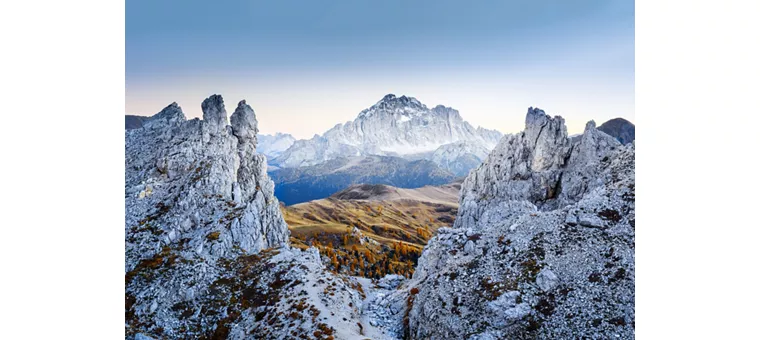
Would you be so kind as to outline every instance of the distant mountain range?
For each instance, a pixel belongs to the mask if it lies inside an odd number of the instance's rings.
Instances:
[[[283,168],[268,172],[275,184],[275,196],[287,205],[294,204],[327,197],[354,184],[386,184],[404,188],[415,188],[427,185],[441,185],[452,181],[458,177],[429,160],[408,160],[396,156],[369,156],[345,157],[334,159],[315,165],[292,168]]]
[[[389,94],[370,107],[360,112],[355,120],[337,125],[323,134],[307,140],[296,140],[292,135],[283,133],[257,135],[257,152],[266,156],[270,175],[275,183],[275,195],[283,202],[289,205],[327,197],[354,184],[381,184],[410,188],[444,184],[458,177],[465,177],[473,169],[479,166],[503,136],[500,132],[479,127],[475,128],[463,119],[457,110],[440,105],[431,109],[414,98]],[[599,130],[613,137],[623,144],[630,143],[635,137],[635,126],[623,118],[615,118],[599,126]],[[125,119],[125,130],[140,128],[150,117],[127,115]]]
[[[457,175],[463,176],[482,159],[501,140],[502,132],[480,128],[475,128],[463,119],[457,110],[440,105],[429,108],[413,97],[388,94],[372,106],[360,112],[355,120],[337,125],[322,135],[317,135],[310,139],[297,141],[289,148],[269,162],[279,167],[290,168],[315,165],[335,158],[372,155],[394,156],[410,159],[428,159]]]
[[[276,133],[275,135],[259,134],[257,136],[258,140],[257,151],[265,155],[269,159],[279,156],[284,151],[288,149],[297,140],[292,135],[283,133]]]
[[[222,97],[214,94],[202,102],[203,119],[187,119],[178,103],[172,103],[143,123],[144,127],[125,131],[124,249],[125,339],[219,338],[420,339],[538,339],[608,338],[635,339],[635,143],[623,144],[588,121],[582,135],[568,138],[564,119],[529,107],[524,131],[506,136],[461,183],[435,188],[406,189],[372,185],[346,185],[329,198],[283,207],[274,195],[274,184],[266,173],[267,159],[257,151],[258,122],[252,108],[243,99],[228,116]],[[315,165],[280,171],[287,182],[310,181],[327,184],[347,178],[368,182],[367,172],[389,181],[447,177],[431,160],[412,160],[391,156],[366,155],[352,158],[337,158]],[[345,174],[332,181],[331,173]]]

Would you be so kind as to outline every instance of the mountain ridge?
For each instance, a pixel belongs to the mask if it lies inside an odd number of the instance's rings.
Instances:
[[[635,168],[635,141],[624,145],[587,122],[583,135],[569,138],[563,118],[530,107],[523,132],[506,136],[461,183],[447,187],[447,201],[458,191],[458,206],[416,201],[414,197],[440,198],[428,187],[407,191],[374,185],[349,187],[333,197],[319,200],[320,206],[303,205],[287,218],[304,224],[304,241],[294,242],[284,217],[290,207],[282,207],[274,194],[274,182],[267,176],[265,156],[257,152],[258,123],[253,108],[241,100],[229,120],[221,96],[215,95],[203,100],[203,119],[187,120],[178,104],[174,102],[146,121],[142,128],[125,131],[125,332],[128,339],[175,338],[260,338],[381,339],[474,338],[478,339],[523,338],[634,338]],[[334,163],[332,170],[345,172],[362,161]],[[385,256],[379,260],[358,246],[379,248]],[[387,163],[381,156],[371,156],[368,166]]]
[[[494,147],[503,134],[495,130],[490,130],[480,127],[476,129],[463,119],[457,110],[439,104],[431,109],[415,98],[404,96],[398,97],[389,93],[372,106],[361,111],[354,120],[338,124],[321,135],[316,135],[311,139],[297,141],[288,149],[272,160],[272,164],[281,167],[294,167],[314,165],[338,157],[370,155],[382,155],[403,157],[432,152],[444,145],[461,141],[468,141],[489,150]]]
[[[352,306],[361,306],[366,298],[360,287],[367,285],[366,292],[375,292],[367,280],[337,275],[324,269],[320,255],[315,248],[301,250],[289,246],[289,231],[281,213],[272,182],[266,175],[266,157],[256,152],[258,125],[254,111],[243,99],[228,120],[222,96],[214,95],[203,101],[203,119],[188,120],[177,103],[171,104],[145,122],[142,128],[125,130],[125,336],[130,339],[168,338],[172,339],[203,338],[225,339],[298,337],[305,338],[355,338],[364,334],[377,338],[381,333],[372,325],[364,322],[361,310]]]

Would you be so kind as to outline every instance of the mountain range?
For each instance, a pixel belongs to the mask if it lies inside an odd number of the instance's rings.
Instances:
[[[275,158],[290,147],[297,140],[292,135],[284,133],[277,133],[273,135],[261,134],[257,134],[258,142],[258,146],[257,151],[265,155],[269,159]]]
[[[339,124],[322,135],[317,135],[308,140],[296,140],[291,134],[277,133],[273,135],[257,134],[257,152],[266,156],[268,165],[267,171],[276,184],[275,195],[283,202],[289,205],[327,197],[353,184],[384,184],[406,188],[412,188],[446,183],[457,177],[464,177],[480,164],[503,136],[500,132],[479,127],[474,128],[462,118],[457,110],[440,105],[431,109],[412,97],[389,94],[370,107],[360,112],[356,119],[343,124]],[[634,138],[636,126],[621,117],[603,123],[598,129],[614,137],[623,144],[630,143]],[[125,120],[125,130],[140,128],[150,117],[126,115]]]
[[[471,159],[482,159],[485,155],[483,151],[491,150],[503,135],[499,131],[480,128],[475,128],[462,118],[457,110],[441,105],[429,108],[413,97],[388,94],[375,104],[359,113],[356,119],[336,126],[321,135],[317,135],[310,139],[297,141],[289,148],[270,161],[275,166],[286,168],[315,165],[334,158],[373,155],[393,156],[414,159],[429,159],[435,161],[441,167],[463,176],[473,165]]]
[[[174,102],[145,122],[142,128],[125,131],[125,332],[128,339],[187,338],[244,339],[250,338],[385,339],[462,339],[591,338],[634,339],[635,165],[635,142],[623,145],[588,122],[582,135],[569,139],[563,118],[530,107],[523,132],[506,136],[468,176],[460,186],[456,216],[451,227],[442,227],[428,235],[434,221],[419,220],[421,232],[409,236],[411,240],[428,240],[422,250],[407,242],[392,242],[382,262],[369,253],[345,248],[343,261],[336,260],[335,248],[293,244],[273,184],[266,172],[266,157],[257,152],[258,123],[253,109],[242,100],[228,119],[222,96],[214,95],[203,101],[203,119],[186,119],[179,105]],[[416,214],[407,207],[377,209],[381,202],[395,203],[392,196],[445,198],[419,189],[415,194],[380,186],[353,186],[335,195],[333,205],[297,212],[293,217],[341,224],[339,205],[361,203],[365,212],[345,221],[370,230],[390,219]],[[406,275],[387,275],[375,280],[343,273],[342,266],[400,271]],[[348,245],[368,240],[352,228],[344,227]],[[374,228],[387,233],[404,230]]]

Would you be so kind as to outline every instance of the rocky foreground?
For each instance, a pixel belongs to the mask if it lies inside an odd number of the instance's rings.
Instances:
[[[241,100],[228,122],[222,97],[215,95],[202,102],[203,119],[187,120],[175,102],[147,121],[142,128],[126,131],[125,226],[125,324],[127,336],[166,338],[268,338],[275,339],[296,338],[349,339],[374,331],[369,326],[363,331],[361,323],[363,295],[360,281],[349,277],[335,276],[325,270],[315,249],[305,252],[288,247],[289,232],[280,212],[279,203],[273,195],[273,182],[267,177],[265,157],[256,152],[257,122],[252,108]]]
[[[187,120],[176,103],[147,120],[141,128],[126,131],[125,192],[125,331],[128,338],[384,339],[621,338],[634,338],[634,252],[635,142],[624,146],[589,123],[583,135],[568,139],[563,118],[549,116],[539,109],[528,110],[525,132],[506,136],[462,185],[458,215],[453,228],[441,228],[425,248],[411,281],[392,275],[376,281],[331,273],[323,264],[326,259],[313,248],[301,250],[288,246],[289,233],[267,174],[265,157],[256,151],[257,122],[253,110],[242,100],[228,121],[222,97],[214,95],[202,102],[203,119]]]
[[[412,281],[407,284],[418,291],[407,298],[413,300],[408,315],[408,335],[412,338],[450,339],[455,338],[495,339],[544,338],[613,338],[634,339],[634,242],[635,208],[634,145],[621,146],[618,141],[596,129],[594,122],[589,122],[582,136],[569,140],[562,117],[549,117],[540,109],[530,109],[527,115],[525,132],[506,136],[483,163],[466,178],[460,193],[460,209],[453,229],[441,229],[426,247]]]

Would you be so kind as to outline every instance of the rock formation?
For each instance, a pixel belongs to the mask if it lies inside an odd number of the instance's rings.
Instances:
[[[315,249],[304,251],[287,247],[289,232],[279,210],[279,202],[273,195],[273,182],[267,177],[265,157],[256,152],[257,123],[254,111],[242,100],[227,123],[227,115],[222,97],[215,94],[202,103],[203,119],[186,120],[181,109],[175,102],[148,119],[143,127],[126,131],[125,190],[125,324],[127,336],[138,338],[262,338],[281,339],[300,336],[312,338],[352,338],[364,332],[360,323],[362,300],[358,281],[350,278],[336,277],[324,270]]]
[[[288,246],[289,233],[273,193],[273,182],[267,177],[265,157],[256,151],[258,129],[254,111],[242,100],[228,121],[222,97],[214,95],[203,102],[203,119],[187,120],[176,102],[145,121],[142,127],[125,131],[125,331],[129,338],[222,338],[417,339],[634,338],[634,307],[635,143],[622,145],[589,122],[582,136],[568,138],[563,118],[549,116],[539,109],[528,109],[525,131],[504,137],[478,168],[471,171],[461,186],[457,218],[452,228],[441,228],[425,248],[411,281],[390,275],[374,283],[369,280],[331,273],[324,267],[315,248],[297,249]]]
[[[527,115],[525,131],[520,134],[505,136],[479,168],[472,171],[463,184],[460,196],[460,209],[453,228],[442,228],[424,250],[413,278],[401,291],[385,300],[389,307],[404,300],[411,301],[405,313],[408,324],[407,333],[413,339],[434,339],[611,338],[634,339],[634,232],[635,210],[634,144],[623,146],[613,138],[597,130],[593,122],[588,123],[582,136],[569,140],[562,117],[549,117],[542,110],[530,108]]]

